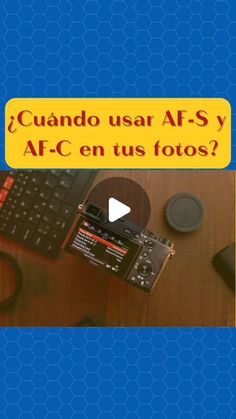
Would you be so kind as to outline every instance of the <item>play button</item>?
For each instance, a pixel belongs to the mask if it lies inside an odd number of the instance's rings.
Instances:
[[[123,217],[128,221],[137,225],[141,228],[145,228],[148,222],[150,216],[151,208],[150,202],[147,194],[144,188],[138,183],[133,180],[123,176],[116,177],[106,176],[108,177],[99,182],[92,188],[87,197],[88,201],[92,202],[105,210],[109,210],[110,214],[109,221],[113,222],[118,219]],[[109,201],[112,197],[113,201],[110,204],[110,211],[109,208]],[[105,175],[101,170],[101,175]],[[131,174],[136,175],[132,171]]]
[[[114,198],[109,198],[108,205],[108,218],[110,222],[113,222],[123,217],[131,212],[131,208],[123,203]]]

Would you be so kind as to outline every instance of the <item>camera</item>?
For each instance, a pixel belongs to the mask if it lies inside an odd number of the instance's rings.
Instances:
[[[173,242],[153,233],[148,230],[144,230],[135,224],[123,218],[119,219],[114,222],[109,222],[107,212],[92,202],[87,201],[79,206],[79,212],[68,234],[63,246],[66,251],[75,255],[81,255],[87,259],[93,265],[98,266],[110,272],[131,284],[143,290],[148,291],[152,290],[163,269],[167,262],[175,252]]]

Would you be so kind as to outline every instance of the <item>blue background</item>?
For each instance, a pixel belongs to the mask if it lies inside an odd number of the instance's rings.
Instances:
[[[145,0],[113,1],[15,0],[0,2],[0,93],[1,97],[0,120],[0,165],[5,168],[3,148],[3,119],[5,102],[12,97],[226,97],[231,103],[234,117],[236,92],[236,1],[176,0],[149,1]],[[102,419],[115,418],[233,418],[236,410],[236,334],[234,329],[120,329],[0,329],[0,410],[2,418],[98,418]],[[234,168],[236,148],[233,130],[233,157],[230,168]]]

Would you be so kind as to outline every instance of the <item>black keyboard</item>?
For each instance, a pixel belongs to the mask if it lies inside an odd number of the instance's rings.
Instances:
[[[18,171],[4,171],[0,172],[0,234],[11,238],[45,254],[49,257],[53,258],[57,256],[60,250],[61,245],[76,214],[78,205],[87,189],[91,183],[95,175],[95,171],[85,170],[28,170]]]

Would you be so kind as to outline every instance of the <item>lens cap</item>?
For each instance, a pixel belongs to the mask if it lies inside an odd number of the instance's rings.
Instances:
[[[178,193],[171,198],[168,202],[166,209],[166,218],[170,226],[174,229],[179,232],[186,233],[194,231],[198,229],[202,223],[204,216],[204,208],[202,203],[199,198],[192,194],[188,193]]]

